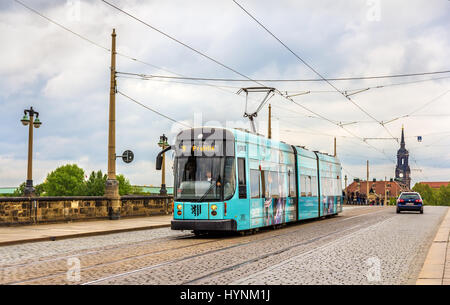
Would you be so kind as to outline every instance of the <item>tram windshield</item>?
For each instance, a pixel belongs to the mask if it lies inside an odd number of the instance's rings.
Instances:
[[[234,157],[226,157],[184,156],[180,156],[176,158],[175,167],[176,171],[175,176],[175,184],[176,190],[175,195],[175,199],[181,201],[212,201],[227,200],[232,197],[235,191],[235,172]]]

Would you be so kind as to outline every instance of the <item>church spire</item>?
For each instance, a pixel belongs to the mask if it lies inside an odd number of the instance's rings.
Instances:
[[[405,148],[404,132],[404,126],[402,125],[401,141],[401,148]]]
[[[395,174],[396,180],[399,181],[408,189],[410,188],[410,184],[411,180],[410,175],[410,168],[408,163],[409,155],[408,151],[406,150],[405,145],[404,128],[402,124],[402,129],[400,146],[401,146],[397,153],[397,164]]]

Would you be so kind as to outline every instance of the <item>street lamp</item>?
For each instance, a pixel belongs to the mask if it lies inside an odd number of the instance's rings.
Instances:
[[[163,153],[162,156],[162,179],[160,193],[162,195],[166,195],[167,193],[167,191],[165,181],[165,153]],[[168,138],[163,134],[164,135],[160,136],[160,140],[158,143],[158,144],[162,149],[163,150],[169,146],[168,141],[167,143]]]
[[[32,173],[32,162],[33,140],[33,128],[39,128],[42,123],[39,119],[39,113],[35,111],[31,106],[30,109],[24,109],[24,115],[21,121],[24,126],[29,126],[28,152],[28,160],[27,177],[26,184],[24,194],[29,197],[35,195],[35,190],[33,186]],[[36,120],[34,120],[34,116],[36,116]]]

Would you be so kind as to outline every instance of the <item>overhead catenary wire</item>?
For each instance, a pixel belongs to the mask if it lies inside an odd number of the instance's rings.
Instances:
[[[213,58],[198,50],[179,40],[159,29],[140,19],[122,9],[111,3],[105,0],[101,0],[106,4],[128,16],[133,19],[141,23],[157,32],[175,42],[206,58],[211,61],[212,61],[226,69],[231,71],[247,79],[255,82],[262,86],[265,86],[258,82],[253,80],[249,77],[242,73],[228,66]]]
[[[445,95],[449,92],[450,92],[450,89],[449,89],[445,91],[445,92],[434,98],[420,107],[416,109],[405,116],[410,116],[415,113],[425,108],[431,104],[435,102]]]
[[[313,78],[297,79],[257,79],[255,78],[251,79],[245,78],[247,79],[220,78],[206,77],[180,76],[157,75],[147,74],[142,74],[126,72],[119,72],[122,74],[128,74],[142,77],[143,78],[158,78],[175,79],[190,80],[203,81],[226,82],[295,82],[306,82],[341,81],[366,80],[405,77],[420,76],[438,74],[446,73],[450,73],[450,70],[445,70],[443,71],[425,72],[405,74],[390,75],[370,76],[351,77],[329,78]],[[404,83],[413,83],[425,81],[428,81],[428,79],[424,80],[418,80],[406,82]],[[450,76],[443,77],[431,79],[434,80],[449,78]],[[381,86],[394,86],[402,83],[383,85]],[[353,90],[360,90],[365,88],[355,89]],[[378,88],[376,87],[369,87],[372,88]]]
[[[202,52],[179,40],[159,29],[142,20],[109,2],[105,0],[101,0],[105,3],[115,9],[123,13],[137,21],[156,31],[162,35],[183,46],[217,64],[243,77],[248,80],[255,82],[261,86],[266,87],[265,85],[232,68],[213,58]],[[319,73],[315,70],[296,54],[291,50],[280,40],[274,35],[250,14],[246,11],[251,17],[275,38],[281,43],[293,54],[317,74],[324,80],[361,110],[365,113],[370,117],[379,123],[385,128],[392,138],[395,138],[387,128],[383,124],[383,123],[371,115],[360,106],[354,102],[351,98],[347,96],[327,80]],[[280,95],[290,100],[294,103],[308,111],[334,124],[334,122],[300,104],[296,102],[291,98],[282,94],[282,93],[278,91]],[[365,143],[373,148],[379,150],[366,142],[362,138],[358,136],[346,129],[342,126],[339,126],[344,129],[349,133],[361,139]],[[245,11],[245,9],[233,0],[233,1]]]
[[[106,51],[110,52],[110,49],[74,31],[60,23],[52,19],[33,8],[18,0],[14,0],[14,1],[30,11],[76,36]],[[163,77],[170,78],[189,79],[197,81],[208,80],[215,80],[211,78],[196,78],[188,77],[183,75],[166,69],[142,60],[129,55],[117,52],[117,55],[128,59],[151,67],[163,71],[176,75],[175,77],[165,76]],[[435,74],[448,73],[450,72],[450,70],[444,71],[425,72],[405,74],[389,75],[378,76],[360,77],[342,78],[328,79],[331,80],[343,80],[366,79],[386,78],[397,77],[414,76]],[[206,86],[215,87],[221,90],[230,93],[237,95],[235,92],[224,89],[225,88],[237,88],[239,87],[225,86],[223,85],[219,86],[206,83],[189,83],[195,85],[201,84]],[[266,80],[269,81],[318,81],[322,79],[314,79],[309,80]],[[422,80],[404,83],[403,84],[448,78],[449,77],[441,77],[432,79]],[[401,85],[402,83],[395,84],[383,85],[369,88],[379,88],[389,86]],[[244,80],[231,80],[234,81],[254,81],[249,79]],[[360,89],[347,89],[346,91],[362,90]],[[310,91],[314,93],[322,91]],[[159,76],[151,76],[155,78]],[[406,116],[413,116],[410,114]]]
[[[435,102],[445,95],[449,92],[450,92],[450,89],[447,89],[446,91],[438,96],[427,102],[423,105],[409,113],[405,115],[396,117],[391,119],[384,122],[382,123],[385,125],[402,118],[405,118],[414,116],[415,113],[423,109],[431,104]]]
[[[40,12],[33,8],[18,0],[13,0],[17,3],[34,13],[45,19],[51,23],[56,25],[61,28],[69,32],[83,40],[104,50],[111,53],[111,49],[100,44],[86,37],[85,36],[74,31],[60,23],[46,16]],[[120,56],[152,67],[159,70],[165,71],[172,74],[177,74],[163,68],[144,61],[129,55],[118,52],[115,53]]]
[[[138,60],[130,56],[128,58],[135,61],[139,61]],[[100,45],[97,45],[100,47],[108,51],[111,51],[107,48],[105,48]],[[156,68],[163,70],[162,68],[149,64],[150,65]],[[76,33],[72,33],[74,34],[78,36]],[[86,40],[88,41],[92,43],[92,41]],[[79,37],[83,39],[85,38],[81,37]],[[143,62],[143,63],[147,64],[148,63]],[[168,72],[173,73],[173,72],[168,71]],[[17,1],[15,2],[19,2],[21,1]],[[245,81],[249,81],[251,80],[247,80]],[[93,42],[94,44],[96,43],[94,42]],[[117,55],[122,55],[120,54],[119,54]]]
[[[179,80],[206,81],[216,80],[220,80],[227,83],[227,79],[201,78],[194,77],[172,76],[151,74],[147,74],[128,72],[117,71],[116,73],[122,77],[129,76],[134,76],[134,79],[140,80],[161,81],[165,80],[169,82],[173,82],[175,83]],[[388,87],[406,85],[415,83],[432,81],[444,79],[449,79],[450,75],[445,77],[431,78],[427,79],[412,81],[402,82],[387,84],[383,84],[361,88],[343,89],[344,92],[348,92],[348,95],[352,95],[357,93],[354,91],[366,91],[372,89],[380,89]],[[311,90],[313,89],[299,91],[299,90],[282,89],[278,89],[279,91],[284,92],[288,95],[292,97],[297,95],[313,93],[336,93],[336,90]],[[255,81],[277,81],[275,80],[269,80],[255,79]],[[227,86],[233,88],[242,88],[237,86]],[[295,80],[299,82],[308,80]],[[192,84],[194,85],[198,83],[186,83],[187,84]],[[218,85],[222,87],[227,87],[224,85]],[[315,79],[321,81],[323,79]],[[177,73],[172,72],[173,75]]]
[[[44,16],[42,14],[41,18],[42,17],[50,21],[50,22],[54,23],[68,31],[82,39],[87,41],[101,48],[107,50],[105,51],[110,51],[110,49],[104,47],[99,44],[95,43],[95,42],[90,40],[67,28],[50,20]],[[146,62],[140,60],[128,55],[118,53],[119,56],[121,56],[131,59],[129,60],[137,61],[142,63],[153,67],[159,69],[166,71],[170,73],[176,74],[176,73],[166,70],[162,68]],[[17,0],[14,1],[18,3],[21,4],[24,4]],[[35,13],[38,13],[36,10]],[[29,7],[26,8],[30,9]]]
[[[36,10],[26,5],[20,1],[16,0],[14,1],[26,8],[44,18],[50,22],[62,28],[67,31],[84,40],[92,44],[105,50],[106,51],[110,52],[110,49],[103,46],[83,36],[73,31],[59,23],[47,17],[40,13]],[[118,52],[117,54],[124,57],[134,61],[137,61],[142,63],[167,72],[174,74],[176,74],[172,72],[162,68],[146,62],[125,54],[122,54]]]
[[[232,68],[213,58],[202,52],[179,40],[159,29],[155,27],[135,16],[118,7],[111,3],[105,0],[101,0],[106,4],[128,16],[133,19],[166,37],[175,42],[189,49],[195,53],[217,64],[224,68],[249,80],[254,82],[263,87],[268,87],[260,82],[255,80],[244,74]],[[355,137],[359,138],[361,140],[369,146],[378,151],[382,153],[388,158],[390,158],[382,151],[381,151],[372,145],[368,143],[363,141],[363,139],[347,129],[341,126],[329,119],[325,117],[295,101],[291,98],[276,90],[276,92],[285,98],[302,108],[328,121],[333,124],[338,126],[342,128],[347,132]],[[392,162],[392,159],[387,159]]]
[[[395,138],[389,130],[383,124],[383,122],[377,119],[367,111],[358,104],[352,100],[349,96],[340,90],[335,86],[327,79],[323,76],[315,69],[290,48],[274,34],[265,26],[249,12],[241,5],[235,0],[231,0],[242,10],[260,26],[270,35],[275,39],[282,45],[292,54],[306,66],[326,82],[339,93],[353,104],[364,113],[375,121],[379,123],[389,134],[393,138]]]
[[[43,14],[35,9],[18,0],[14,0],[14,1],[30,11],[36,14],[45,19],[51,23],[58,26],[66,31],[91,44],[108,52],[111,52],[111,49],[100,44],[75,31],[60,23]],[[162,67],[153,64],[143,60],[120,52],[116,52],[117,55],[135,62],[137,62],[153,68],[159,70],[167,72],[181,78],[185,77],[184,75],[174,72]],[[221,86],[216,85],[202,82],[202,84],[206,86],[213,87],[231,94],[236,95],[234,91],[227,90]]]
[[[119,78],[142,80],[171,83],[187,85],[200,86],[211,86],[210,84],[199,82],[191,83],[193,82],[184,82],[175,80],[171,78],[166,78],[160,79],[159,76],[147,75],[135,73],[121,72],[117,72]],[[383,124],[387,124],[401,118],[410,117],[446,117],[450,116],[450,114],[426,114],[422,115],[408,114],[406,115],[400,116],[384,121],[383,120]],[[436,78],[432,78],[434,79],[430,79],[412,82],[407,82],[383,85],[378,85],[373,87],[369,87],[366,89],[379,88],[384,88],[384,87],[400,85],[404,84],[408,84],[425,81],[436,80]],[[301,91],[300,93],[288,95],[289,97],[293,97],[298,95],[302,95],[310,93],[323,93],[336,92],[334,91],[317,91],[311,90],[309,91]],[[361,123],[370,123],[374,121],[350,121],[352,122],[339,121],[338,123],[342,125],[354,124]],[[242,87],[223,85],[215,85],[215,87],[222,88],[226,88],[239,89]],[[305,115],[306,117],[318,119],[323,119],[319,117]],[[360,90],[362,89],[346,89],[348,92]],[[283,109],[280,105],[273,105],[273,107],[277,107]],[[291,109],[283,108],[288,111],[295,112]],[[180,78],[175,79],[190,79],[188,78],[178,77]],[[285,91],[288,92],[300,92],[298,91]],[[449,78],[449,77],[438,78],[438,79]],[[234,94],[236,92],[231,92]]]
[[[117,93],[123,96],[133,102],[151,111],[156,114],[169,120],[173,122],[184,126],[188,128],[192,128],[192,126],[179,121],[160,112],[140,102],[126,94],[118,90],[117,89]]]

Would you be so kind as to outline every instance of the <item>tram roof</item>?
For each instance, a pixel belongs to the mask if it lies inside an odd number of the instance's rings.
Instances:
[[[208,129],[221,129],[232,133],[237,141],[240,141],[259,145],[263,144],[268,147],[276,147],[281,150],[291,152],[293,152],[291,145],[286,143],[285,142],[267,138],[265,135],[259,134],[246,129],[236,128],[228,128],[212,126],[203,126],[197,128]],[[316,151],[317,155],[319,156],[319,160],[339,164],[340,162],[337,157],[321,152]],[[294,145],[297,151],[297,154],[312,158],[316,158],[314,151],[309,150],[303,146]],[[191,129],[197,129],[196,127]]]

